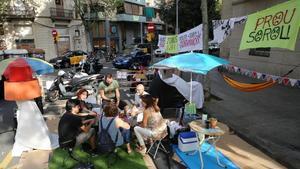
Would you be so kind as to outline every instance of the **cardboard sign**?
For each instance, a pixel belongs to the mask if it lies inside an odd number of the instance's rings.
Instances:
[[[295,50],[295,45],[298,35],[300,24],[300,0],[291,0],[286,2],[285,2],[262,11],[249,15],[245,26],[242,38],[240,45],[240,50],[251,48],[270,47],[287,48],[285,49]]]

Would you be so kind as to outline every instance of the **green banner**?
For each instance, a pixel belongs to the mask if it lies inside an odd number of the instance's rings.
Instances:
[[[285,49],[295,50],[295,45],[298,35],[300,24],[300,0],[292,0],[280,4],[259,12],[249,15],[245,26],[242,38],[240,45],[240,50],[251,48],[270,47],[287,48]]]
[[[177,35],[174,35],[170,36],[166,36],[166,43],[165,41],[166,46],[165,49],[166,53],[178,53],[178,37]]]

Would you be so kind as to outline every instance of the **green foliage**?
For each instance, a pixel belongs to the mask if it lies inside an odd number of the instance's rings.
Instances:
[[[0,23],[4,21],[5,19],[5,14],[9,9],[9,5],[11,0],[0,0]]]
[[[180,30],[180,32],[183,32],[192,28],[202,23],[201,1],[202,0],[180,0],[178,4],[178,9],[179,17],[178,22]],[[160,13],[161,19],[166,23],[174,26],[175,29],[176,21],[176,0],[172,0],[174,1],[169,1],[168,3],[164,2],[160,4],[159,3]],[[219,10],[218,1],[216,0],[209,0],[207,1],[208,5],[208,17],[209,21],[217,19],[220,19],[220,14]]]

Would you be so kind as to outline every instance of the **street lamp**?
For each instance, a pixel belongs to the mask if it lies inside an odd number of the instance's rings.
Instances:
[[[178,20],[178,4],[179,0],[176,0],[176,26],[175,31],[177,36],[179,33]]]

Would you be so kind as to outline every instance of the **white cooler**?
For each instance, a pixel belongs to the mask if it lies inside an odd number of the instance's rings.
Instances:
[[[198,150],[198,143],[199,145],[197,138],[197,134],[194,132],[183,132],[179,134],[178,139],[178,148],[183,152],[187,152],[194,151]]]

